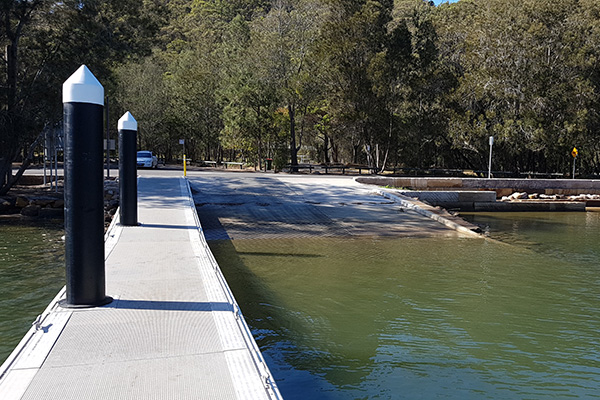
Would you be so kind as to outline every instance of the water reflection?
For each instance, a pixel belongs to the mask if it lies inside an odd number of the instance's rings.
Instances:
[[[61,237],[63,233],[63,221],[41,220],[33,221],[29,224],[22,220],[14,222],[7,220],[0,220],[0,286],[2,293],[0,297],[0,364],[9,355],[30,327],[36,316],[40,314],[64,284],[64,247]]]
[[[302,238],[214,241],[211,246],[233,290],[286,399],[429,398],[500,398],[595,397],[600,388],[598,276],[599,247],[582,235],[581,224],[592,230],[598,228],[598,219],[581,214],[561,214],[557,218],[525,215],[517,222],[512,215],[472,216],[474,222],[488,225],[491,233],[511,245],[492,241],[451,238],[425,239],[399,238]]]

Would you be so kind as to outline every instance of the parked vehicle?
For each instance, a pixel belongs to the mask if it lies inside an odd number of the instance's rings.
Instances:
[[[137,167],[140,168],[156,168],[158,164],[158,160],[156,156],[153,155],[151,151],[138,151],[137,154]]]

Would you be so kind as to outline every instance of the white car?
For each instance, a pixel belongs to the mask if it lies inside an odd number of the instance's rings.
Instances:
[[[137,167],[140,168],[156,168],[158,164],[158,160],[156,156],[153,155],[151,151],[138,151],[137,154]]]

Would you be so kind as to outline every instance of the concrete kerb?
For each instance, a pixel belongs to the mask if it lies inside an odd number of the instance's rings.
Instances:
[[[403,187],[415,190],[444,191],[444,190],[455,191],[484,190],[496,192],[498,197],[516,192],[538,193],[551,195],[556,194],[572,195],[583,194],[600,194],[600,180],[576,179],[532,179],[498,178],[489,179],[477,178],[438,178],[416,177],[397,177],[371,176],[369,177],[357,177],[356,180],[360,183],[401,188]]]
[[[404,207],[413,210],[419,214],[434,220],[460,233],[473,237],[484,238],[483,235],[447,219],[437,214],[427,210],[422,207],[420,202],[414,199],[388,190],[379,189],[374,191],[374,193],[388,199],[400,204]]]

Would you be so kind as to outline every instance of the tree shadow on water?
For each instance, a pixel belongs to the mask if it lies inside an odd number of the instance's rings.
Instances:
[[[338,329],[340,317],[353,304],[346,304],[340,310],[327,292],[318,293],[321,278],[328,280],[339,271],[334,269],[324,276],[312,273],[327,266],[327,257],[304,246],[279,246],[280,239],[320,241],[326,236],[339,236],[339,232],[348,233],[314,206],[294,197],[278,200],[272,187],[265,187],[254,180],[229,187],[225,183],[203,182],[198,190],[194,190],[197,211],[205,237],[242,311],[285,399],[339,399],[360,398],[364,393],[359,389],[373,367],[372,355],[376,353],[377,341],[366,337],[367,332],[350,325],[340,328],[352,332],[353,344],[346,343],[347,332],[341,335],[331,329]],[[296,289],[277,287],[264,273],[304,280],[307,274],[312,275]],[[303,284],[308,285],[305,294],[310,299],[308,304],[298,304],[299,296],[292,295],[289,299],[285,290],[301,290]],[[280,207],[263,207],[254,200],[257,193],[261,194],[260,203],[286,202]],[[249,262],[250,257],[253,261],[273,263],[272,268],[264,264],[261,272],[257,271]],[[224,202],[241,204],[233,206],[223,206]],[[288,269],[278,270],[278,263]],[[326,313],[320,313],[324,306]],[[327,284],[338,285],[332,281]]]
[[[314,334],[302,316],[286,307],[285,300],[276,294],[265,281],[252,272],[241,257],[244,253],[239,254],[231,240],[213,240],[208,243],[231,289],[254,336],[285,399],[336,399],[340,397],[334,395],[336,382],[328,382],[322,367],[331,365],[331,354],[315,349],[303,341]]]

